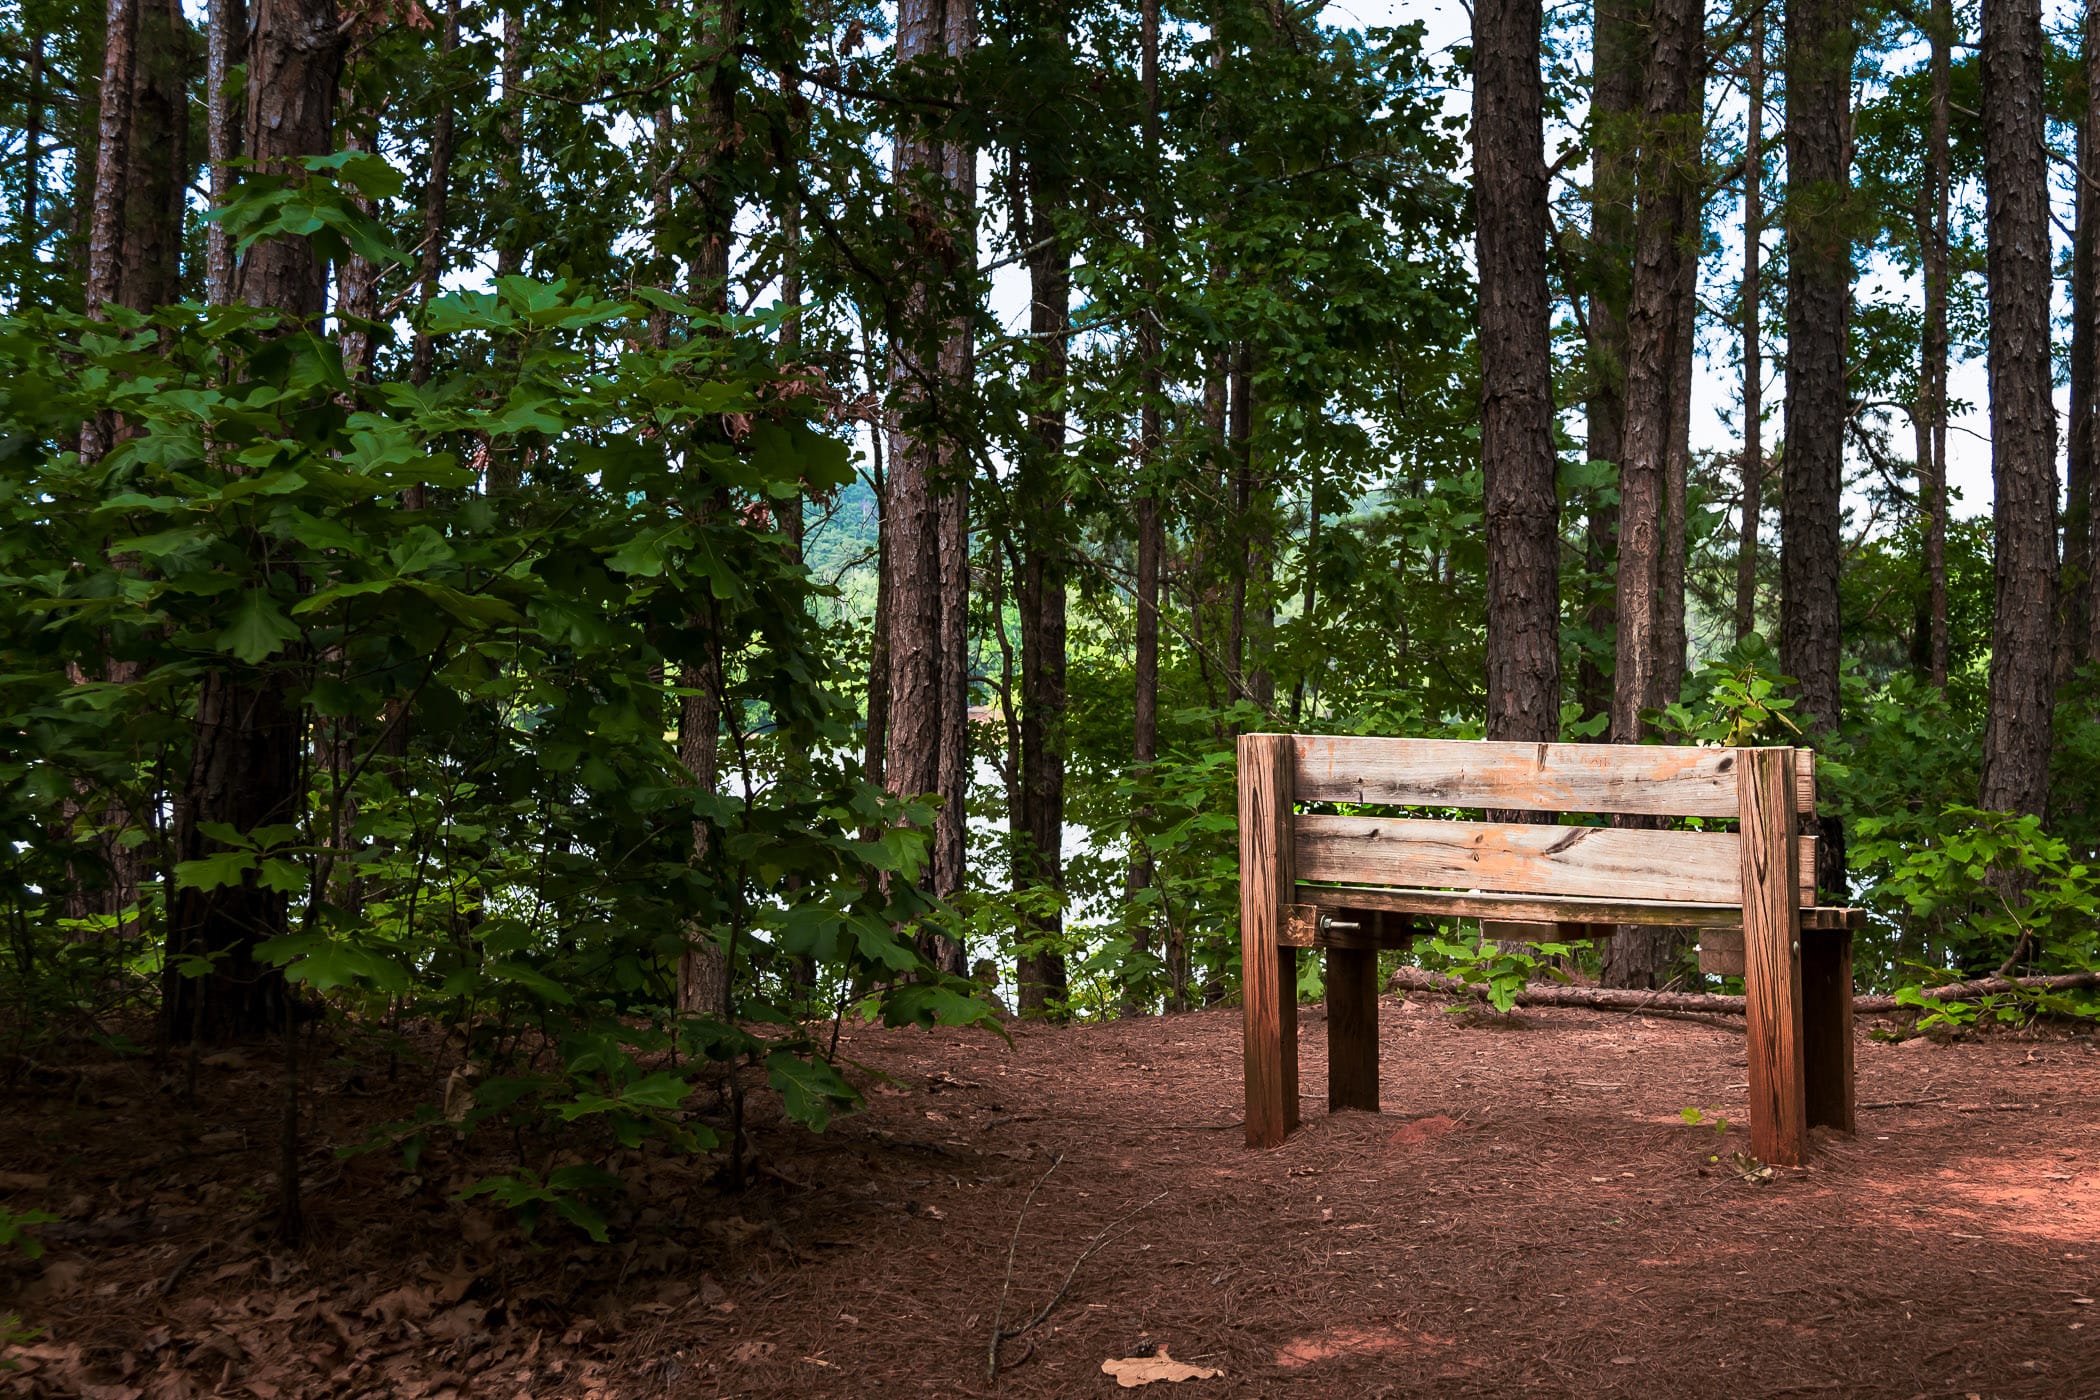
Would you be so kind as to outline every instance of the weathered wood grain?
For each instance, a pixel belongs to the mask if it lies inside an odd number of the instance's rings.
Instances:
[[[1743,920],[1741,905],[1456,892],[1349,885],[1300,884],[1296,888],[1296,901],[1326,909],[1365,908],[1429,917],[1576,923],[1665,925],[1702,928],[1738,926]],[[1836,907],[1801,908],[1802,927],[1817,929],[1857,929],[1865,926],[1865,910]]]
[[[1769,1165],[1800,1166],[1807,1157],[1807,1139],[1798,868],[1795,859],[1794,767],[1789,749],[1747,750],[1739,772],[1740,814],[1749,1093],[1752,1154]]]
[[[1294,737],[1296,796],[1298,801],[1724,818],[1737,815],[1735,771],[1746,749],[1625,745],[1560,744],[1302,735]],[[1800,763],[1793,786],[1798,811],[1813,811],[1815,784],[1812,758]]]
[[[1653,830],[1308,814],[1296,818],[1296,868],[1300,880],[1593,898],[1733,903],[1742,898],[1740,838],[1736,833]],[[1800,837],[1796,880],[1812,904],[1815,837]]]
[[[1246,1138],[1249,1147],[1278,1147],[1297,1120],[1295,981],[1296,950],[1283,944],[1285,908],[1294,890],[1292,752],[1287,735],[1244,735],[1239,739],[1237,785],[1239,819]]]

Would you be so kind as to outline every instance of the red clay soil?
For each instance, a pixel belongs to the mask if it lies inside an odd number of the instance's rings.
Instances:
[[[1101,1363],[1158,1347],[1220,1375],[1159,1387],[1161,1400],[1272,1394],[1358,1396],[2096,1396],[2100,1384],[2100,1047],[2066,1035],[1858,1044],[1860,1134],[1818,1141],[1813,1166],[1760,1181],[1731,1162],[1746,1134],[1682,1121],[1681,1108],[1740,1121],[1746,1111],[1741,1034],[1702,1025],[1575,1011],[1535,1011],[1495,1024],[1382,1000],[1386,1113],[1326,1115],[1322,1012],[1303,1011],[1305,1128],[1274,1152],[1242,1147],[1237,1010],[1072,1029],[1016,1028],[1012,1046],[982,1033],[848,1031],[842,1050],[894,1082],[869,1079],[869,1109],[816,1138],[780,1124],[777,1101],[755,1090],[747,1112],[764,1169],[742,1193],[721,1186],[718,1165],[630,1155],[622,1169],[636,1192],[615,1244],[595,1249],[550,1225],[528,1242],[504,1215],[450,1199],[501,1159],[440,1144],[411,1176],[386,1155],[336,1160],[329,1149],[406,1110],[348,1051],[325,1064],[317,1097],[310,1244],[285,1254],[266,1240],[276,1106],[266,1049],[205,1069],[198,1111],[177,1113],[149,1066],[88,1063],[8,1102],[0,1206],[65,1216],[43,1261],[4,1265],[0,1302],[43,1336],[12,1348],[0,1395],[148,1396],[1057,1396],[1120,1394]],[[1055,1300],[1039,1326],[1005,1345],[997,1378],[986,1375],[993,1323],[1025,1324]]]

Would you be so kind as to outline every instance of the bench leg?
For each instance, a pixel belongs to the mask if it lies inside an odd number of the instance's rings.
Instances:
[[[1793,753],[1792,749],[1738,749],[1742,861],[1751,1153],[1765,1164],[1803,1166],[1807,1154],[1802,973],[1794,817]]]
[[[1849,1134],[1855,1130],[1855,1080],[1853,1024],[1852,933],[1847,931],[1810,933],[1802,940],[1802,962],[1806,1119],[1811,1126],[1826,1126]]]
[[[1379,1055],[1377,1021],[1377,953],[1374,948],[1328,948],[1326,986],[1328,1015],[1329,1111],[1352,1109],[1377,1113],[1379,1109]]]
[[[1238,803],[1240,830],[1242,973],[1247,1144],[1257,1148],[1277,1147],[1297,1124],[1296,948],[1281,943],[1285,907],[1294,893],[1291,741],[1288,735],[1242,735],[1239,742]]]
[[[1297,1003],[1299,949],[1294,946],[1281,946],[1278,950],[1280,1051],[1283,1123],[1286,1135],[1300,1126],[1299,1050]]]

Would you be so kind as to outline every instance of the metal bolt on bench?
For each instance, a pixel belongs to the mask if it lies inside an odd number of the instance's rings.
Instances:
[[[1814,905],[1815,837],[1798,833],[1799,818],[1814,814],[1813,753],[1799,748],[1698,748],[1251,734],[1238,740],[1247,1144],[1275,1147],[1298,1125],[1296,960],[1299,947],[1326,950],[1330,1110],[1379,1110],[1376,953],[1412,943],[1411,919],[1461,916],[1496,926],[1551,925],[1579,938],[1626,923],[1741,931],[1746,989],[1752,1154],[1769,1164],[1801,1165],[1811,1125],[1853,1130],[1852,931],[1864,923],[1864,911]],[[1697,831],[1299,814],[1297,803],[1485,809],[1493,814],[1531,812],[1735,819],[1738,831]],[[1535,926],[1505,936],[1541,937]]]

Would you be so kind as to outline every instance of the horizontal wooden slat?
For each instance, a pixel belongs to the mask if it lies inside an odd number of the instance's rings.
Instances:
[[[1719,818],[1737,816],[1736,752],[1730,748],[1591,744],[1560,744],[1296,735],[1296,801]],[[1802,813],[1814,810],[1813,756],[1797,770],[1797,805]]]
[[[1410,889],[1300,884],[1296,886],[1296,900],[1326,909],[1365,908],[1432,917],[1485,919],[1503,921],[1548,921],[1702,927],[1739,927],[1743,916],[1739,905],[1617,899],[1591,899],[1513,894],[1482,894]],[[1865,924],[1865,910],[1833,907],[1803,907],[1800,914],[1804,932],[1862,928]]]
[[[1297,876],[1310,881],[1507,893],[1725,904],[1740,901],[1742,884],[1739,836],[1727,833],[1312,815],[1295,817]],[[1800,837],[1799,877],[1805,889],[1803,903],[1813,903],[1814,837]]]

